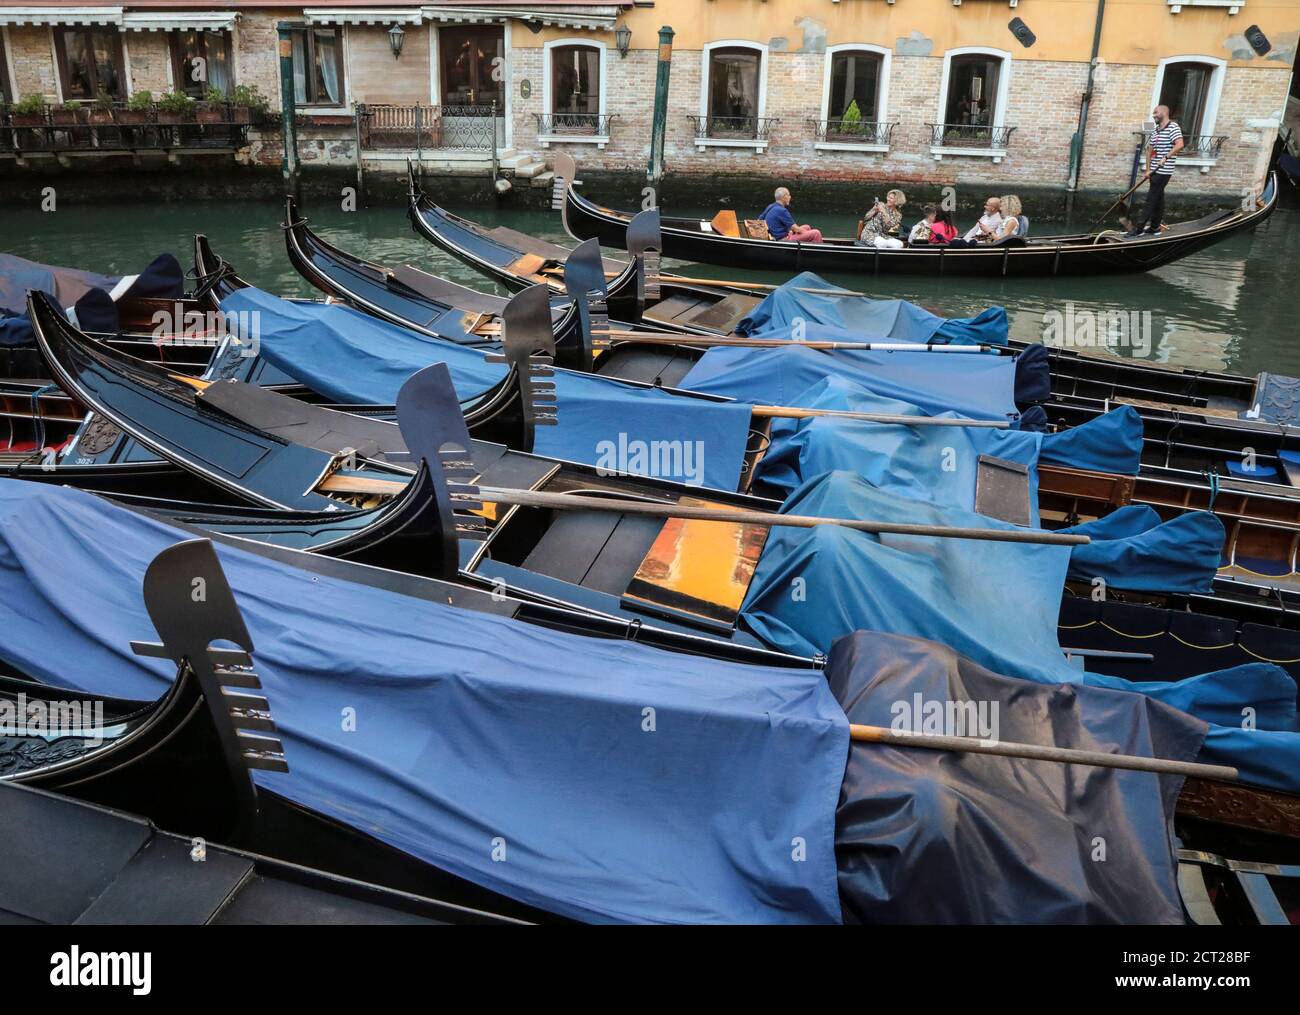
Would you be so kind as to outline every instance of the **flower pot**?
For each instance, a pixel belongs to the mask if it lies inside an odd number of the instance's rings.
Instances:
[[[113,115],[112,111],[94,110],[89,111],[89,122],[93,125],[99,126],[110,125],[114,123]]]
[[[11,113],[11,124],[16,127],[32,127],[45,125],[46,120],[44,114],[17,113]]]
[[[148,122],[148,110],[137,110],[125,109],[118,112],[117,117],[118,122],[125,125],[140,125]]]
[[[225,122],[225,109],[221,106],[210,106],[205,108],[201,106],[196,112],[196,119],[198,123],[205,124],[219,124]]]
[[[251,109],[248,107],[236,107],[232,110],[233,122],[237,124],[249,124],[251,121]]]
[[[184,122],[184,118],[183,114],[163,110],[159,110],[157,114],[157,122],[162,125],[178,125]]]
[[[63,109],[51,111],[51,122],[57,126],[69,126],[84,123],[86,119],[86,113],[82,110],[74,110]]]

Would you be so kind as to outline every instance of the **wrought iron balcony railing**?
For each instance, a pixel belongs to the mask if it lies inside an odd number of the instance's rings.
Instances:
[[[816,142],[834,144],[854,144],[886,146],[890,144],[894,128],[899,124],[895,122],[879,122],[856,120],[834,119],[822,120],[808,119],[808,124],[813,130]]]
[[[110,109],[49,110],[39,113],[22,113],[12,110],[0,110],[0,150],[18,152],[125,151],[187,149],[235,149],[245,146],[252,113],[246,108],[226,104],[202,108],[186,114],[173,114],[155,107],[134,111],[121,103]]]
[[[931,147],[983,149],[1000,151],[1006,149],[1011,135],[1016,127],[945,123],[926,123],[931,131]]]
[[[1228,135],[1200,135],[1190,136],[1184,135],[1184,148],[1179,154],[1179,158],[1195,158],[1216,161],[1228,139]],[[1139,131],[1134,133],[1138,140],[1138,145],[1143,151],[1148,147],[1151,136],[1151,131]]]
[[[556,114],[534,114],[536,119],[538,134],[542,136],[576,136],[609,137],[612,121],[617,114],[606,115],[586,113],[558,113]]]
[[[357,104],[357,114],[360,119],[361,146],[363,150],[395,149],[400,150],[422,149],[490,152],[502,146],[504,139],[504,121],[497,104],[479,106],[427,105]]]
[[[779,118],[756,117],[687,116],[694,128],[696,140],[735,140],[765,142],[769,141],[772,128],[779,122]]]

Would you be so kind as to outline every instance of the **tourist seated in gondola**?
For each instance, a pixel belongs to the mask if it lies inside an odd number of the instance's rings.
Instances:
[[[958,237],[958,231],[951,218],[951,213],[945,209],[939,208],[936,214],[934,222],[931,228],[930,245],[943,245],[950,244]]]
[[[902,226],[902,209],[908,200],[902,190],[892,189],[887,193],[885,202],[876,199],[871,209],[866,213],[861,230],[856,242],[860,246],[873,246],[883,249],[903,247],[903,241],[897,236]]]
[[[997,236],[998,231],[1003,222],[1002,205],[1002,197],[993,196],[987,199],[984,206],[984,213],[973,227],[965,233],[961,239],[967,244],[992,242]]]
[[[1006,195],[999,199],[1003,218],[989,243],[1022,245],[1028,229],[1028,219],[1022,213],[1022,204],[1017,195]]]
[[[935,205],[927,205],[923,210],[923,217],[913,225],[909,233],[907,242],[909,246],[926,245],[930,243],[935,222],[937,217],[938,209]]]
[[[797,224],[788,207],[792,199],[791,191],[785,187],[779,187],[775,192],[773,201],[759,216],[766,224],[770,238],[776,240],[791,240],[804,243],[823,243],[823,237],[820,231],[806,224]]]

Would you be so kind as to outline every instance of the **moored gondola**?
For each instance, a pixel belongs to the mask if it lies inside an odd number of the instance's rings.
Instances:
[[[1270,174],[1261,192],[1235,209],[1216,211],[1193,221],[1171,224],[1158,235],[1130,239],[1115,231],[1008,240],[996,245],[956,248],[925,245],[891,249],[857,245],[853,239],[831,239],[819,244],[754,239],[742,234],[733,214],[712,220],[665,218],[661,254],[679,260],[737,268],[795,273],[806,271],[839,274],[907,274],[1018,277],[1128,273],[1141,272],[1167,265],[1265,222],[1276,208],[1280,192],[1276,174]],[[566,230],[578,240],[598,239],[603,246],[626,250],[632,215],[602,206],[581,195],[573,184],[576,168],[569,156],[556,156],[557,187],[563,187],[563,218]]]

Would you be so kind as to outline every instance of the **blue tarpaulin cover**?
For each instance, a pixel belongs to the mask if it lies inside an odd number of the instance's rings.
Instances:
[[[709,349],[682,380],[680,387],[757,404],[787,405],[829,375],[853,381],[872,393],[913,403],[929,415],[951,411],[973,419],[1011,419],[1017,412],[1014,399],[1015,363],[1011,357],[977,354],[942,354],[902,352],[824,351],[788,345],[768,349],[717,347]],[[819,337],[810,329],[809,340]]]
[[[1178,924],[1184,922],[1169,829],[1182,778],[971,754],[958,755],[877,744],[852,744],[837,820],[840,883],[846,923]],[[832,651],[826,677],[852,723],[931,731],[916,714],[932,703],[971,703],[995,721],[999,740],[1185,760],[1195,759],[1207,727],[1174,709],[1138,695],[1077,685],[1045,686],[996,674],[931,641],[861,632],[838,640]],[[1098,834],[1105,834],[1105,862],[1092,862]],[[940,727],[934,731],[973,735],[977,730]]]
[[[1045,437],[1041,455],[1042,461],[1075,468],[1129,475],[1138,475],[1143,441],[1143,424],[1140,414],[1131,406],[1124,405],[1087,422]]]
[[[1300,792],[1300,728],[1296,715],[1296,685],[1286,671],[1272,664],[1252,664],[1181,681],[1139,683],[1074,669],[1060,651],[1056,626],[1063,585],[1070,561],[1071,547],[863,533],[826,526],[810,529],[772,529],[742,611],[744,623],[769,644],[796,653],[828,652],[837,638],[861,630],[903,634],[939,642],[995,672],[1042,683],[1083,683],[1141,692],[1212,723],[1203,752],[1206,761],[1240,766],[1258,784]],[[785,513],[965,527],[1010,528],[1004,523],[981,515],[882,493],[856,475],[832,473],[810,480],[783,504]],[[1242,707],[1255,707],[1257,729],[1241,729]],[[1221,725],[1224,701],[1235,702],[1235,719]]]
[[[506,366],[485,361],[486,352],[432,339],[345,306],[286,301],[254,288],[244,288],[223,299],[222,310],[232,315],[257,311],[260,330],[260,356],[280,370],[337,403],[393,404],[405,379],[434,362],[446,362],[459,398],[466,403],[501,381]],[[738,485],[752,417],[748,407],[691,398],[568,370],[555,370],[559,425],[538,427],[535,453],[606,468],[610,448],[671,441],[699,451],[692,455],[648,455],[645,460],[673,466],[650,473],[659,478],[734,491]],[[628,463],[615,463],[617,471],[638,471],[629,455]]]
[[[119,278],[82,270],[43,265],[14,255],[0,253],[0,346],[16,347],[34,344],[35,338],[26,315],[28,290],[43,291],[54,297],[61,306],[70,307],[91,288],[113,289]]]
[[[850,292],[832,285],[813,273],[805,272],[785,283],[768,295],[737,327],[739,334],[786,338],[797,320],[809,325],[823,325],[853,333],[856,341],[926,342],[970,344],[1007,344],[1008,320],[1004,307],[989,307],[974,318],[945,318],[901,299],[873,299],[849,295],[826,295],[827,291]]]
[[[257,784],[471,881],[546,910],[593,921],[838,922],[833,821],[848,748],[847,723],[820,672],[751,666],[668,653],[631,642],[584,638],[304,571],[220,544],[218,554],[254,641],[254,660],[283,738],[290,773],[256,772]],[[152,557],[189,534],[76,490],[13,480],[0,484],[0,596],[9,608],[0,631],[0,658],[36,679],[89,693],[143,700],[158,698],[175,674],[170,662],[135,657],[128,642],[156,639],[142,601],[141,582]],[[355,709],[356,730],[344,733],[340,715]],[[647,708],[655,709],[654,732],[643,731]],[[793,859],[796,839],[805,842],[806,860]],[[505,862],[494,862],[494,839],[506,850]]]
[[[1218,517],[1208,511],[1190,511],[1165,522],[1150,505],[1127,505],[1100,519],[1060,531],[1091,536],[1093,543],[1075,548],[1071,555],[1069,577],[1084,579],[1101,578],[1116,588],[1143,591],[1212,592],[1214,578],[1222,561],[1225,529]]]

